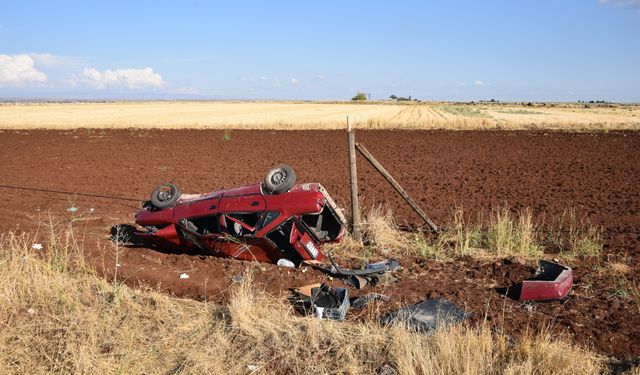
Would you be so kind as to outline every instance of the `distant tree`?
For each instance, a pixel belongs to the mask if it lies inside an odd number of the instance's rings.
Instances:
[[[361,92],[357,92],[357,94],[350,100],[355,101],[366,101],[367,99],[367,97],[365,93]]]
[[[396,95],[392,94],[389,98],[393,100],[399,99],[398,98]]]

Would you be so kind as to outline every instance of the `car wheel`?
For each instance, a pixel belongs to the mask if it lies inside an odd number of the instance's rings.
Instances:
[[[163,209],[169,207],[173,205],[177,202],[180,197],[181,193],[179,188],[175,184],[171,183],[166,183],[156,187],[153,191],[151,195],[151,200],[152,204],[158,208]]]
[[[268,194],[278,194],[283,193],[291,189],[295,184],[296,176],[295,172],[291,166],[285,164],[281,164],[275,166],[268,171],[264,178],[263,185],[264,191]]]

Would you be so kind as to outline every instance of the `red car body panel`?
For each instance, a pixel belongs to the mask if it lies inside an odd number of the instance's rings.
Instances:
[[[159,210],[146,207],[136,213],[136,223],[149,230],[136,232],[136,236],[156,245],[184,250],[205,249],[216,255],[231,257],[238,259],[275,263],[282,258],[295,257],[298,261],[309,260],[322,260],[323,255],[320,249],[324,243],[341,241],[345,230],[345,219],[321,184],[311,183],[295,186],[286,193],[271,195],[262,193],[261,184],[257,184],[219,191],[203,195],[183,195],[174,206]],[[308,223],[316,220],[317,227],[311,228]],[[242,221],[246,216],[255,223]]]
[[[571,268],[555,263],[544,261],[540,261],[540,267],[539,274],[533,280],[523,280],[519,300],[524,302],[527,301],[547,301],[560,300],[566,297],[573,285],[573,276]]]

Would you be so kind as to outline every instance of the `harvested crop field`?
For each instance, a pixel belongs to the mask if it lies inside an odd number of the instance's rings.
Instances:
[[[597,259],[572,261],[576,281],[569,301],[527,306],[500,295],[495,289],[508,286],[532,274],[533,268],[525,263],[465,258],[446,262],[400,259],[404,268],[396,285],[369,289],[392,295],[392,301],[379,307],[381,312],[430,297],[443,296],[474,313],[474,322],[485,321],[510,334],[545,327],[568,336],[603,353],[621,358],[640,355],[640,307],[637,293],[640,274],[635,266],[640,259],[640,134],[634,132],[582,133],[536,132],[365,130],[357,132],[358,141],[365,145],[438,223],[448,223],[454,210],[461,208],[468,216],[486,214],[495,207],[531,208],[537,223],[548,223],[571,208],[603,230],[605,255]],[[327,279],[323,274],[264,265],[262,270],[254,264],[193,254],[162,253],[148,249],[121,249],[116,252],[106,240],[110,225],[132,221],[137,204],[133,201],[54,193],[60,191],[143,200],[157,183],[173,180],[187,193],[205,192],[259,181],[270,165],[286,161],[297,169],[299,181],[320,181],[343,208],[348,206],[348,172],[344,131],[158,130],[84,130],[4,130],[0,132],[0,189],[2,193],[0,231],[18,230],[33,233],[40,239],[47,220],[74,220],[90,262],[108,277],[114,275],[132,285],[144,284],[181,296],[218,301],[227,298],[232,276],[255,267],[255,280],[274,296],[287,296],[287,288]],[[398,223],[417,224],[417,219],[378,174],[362,159],[358,159],[360,195],[365,208],[381,204],[392,207]],[[612,264],[627,264],[631,270],[622,276],[613,271]],[[189,273],[190,279],[179,279],[180,273]]]
[[[525,103],[463,103],[429,102],[397,102],[389,101],[365,103],[341,102],[256,102],[211,101],[193,102],[173,101],[169,102],[46,103],[0,103],[0,128],[22,129],[131,128],[186,128],[209,129],[344,129],[347,115],[356,128],[371,129],[532,129],[586,130],[640,129],[640,106],[631,104]]]

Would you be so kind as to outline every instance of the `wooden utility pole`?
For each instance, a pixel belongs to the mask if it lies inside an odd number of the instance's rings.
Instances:
[[[356,144],[355,147],[361,154],[392,186],[404,199],[424,221],[434,232],[438,232],[438,228],[402,187],[400,185],[373,156],[362,144]]]
[[[358,187],[356,163],[355,138],[355,133],[351,127],[351,125],[348,115],[347,118],[348,142],[349,167],[350,177],[351,204],[352,220],[352,234],[355,240],[361,240],[361,222],[358,195]]]

